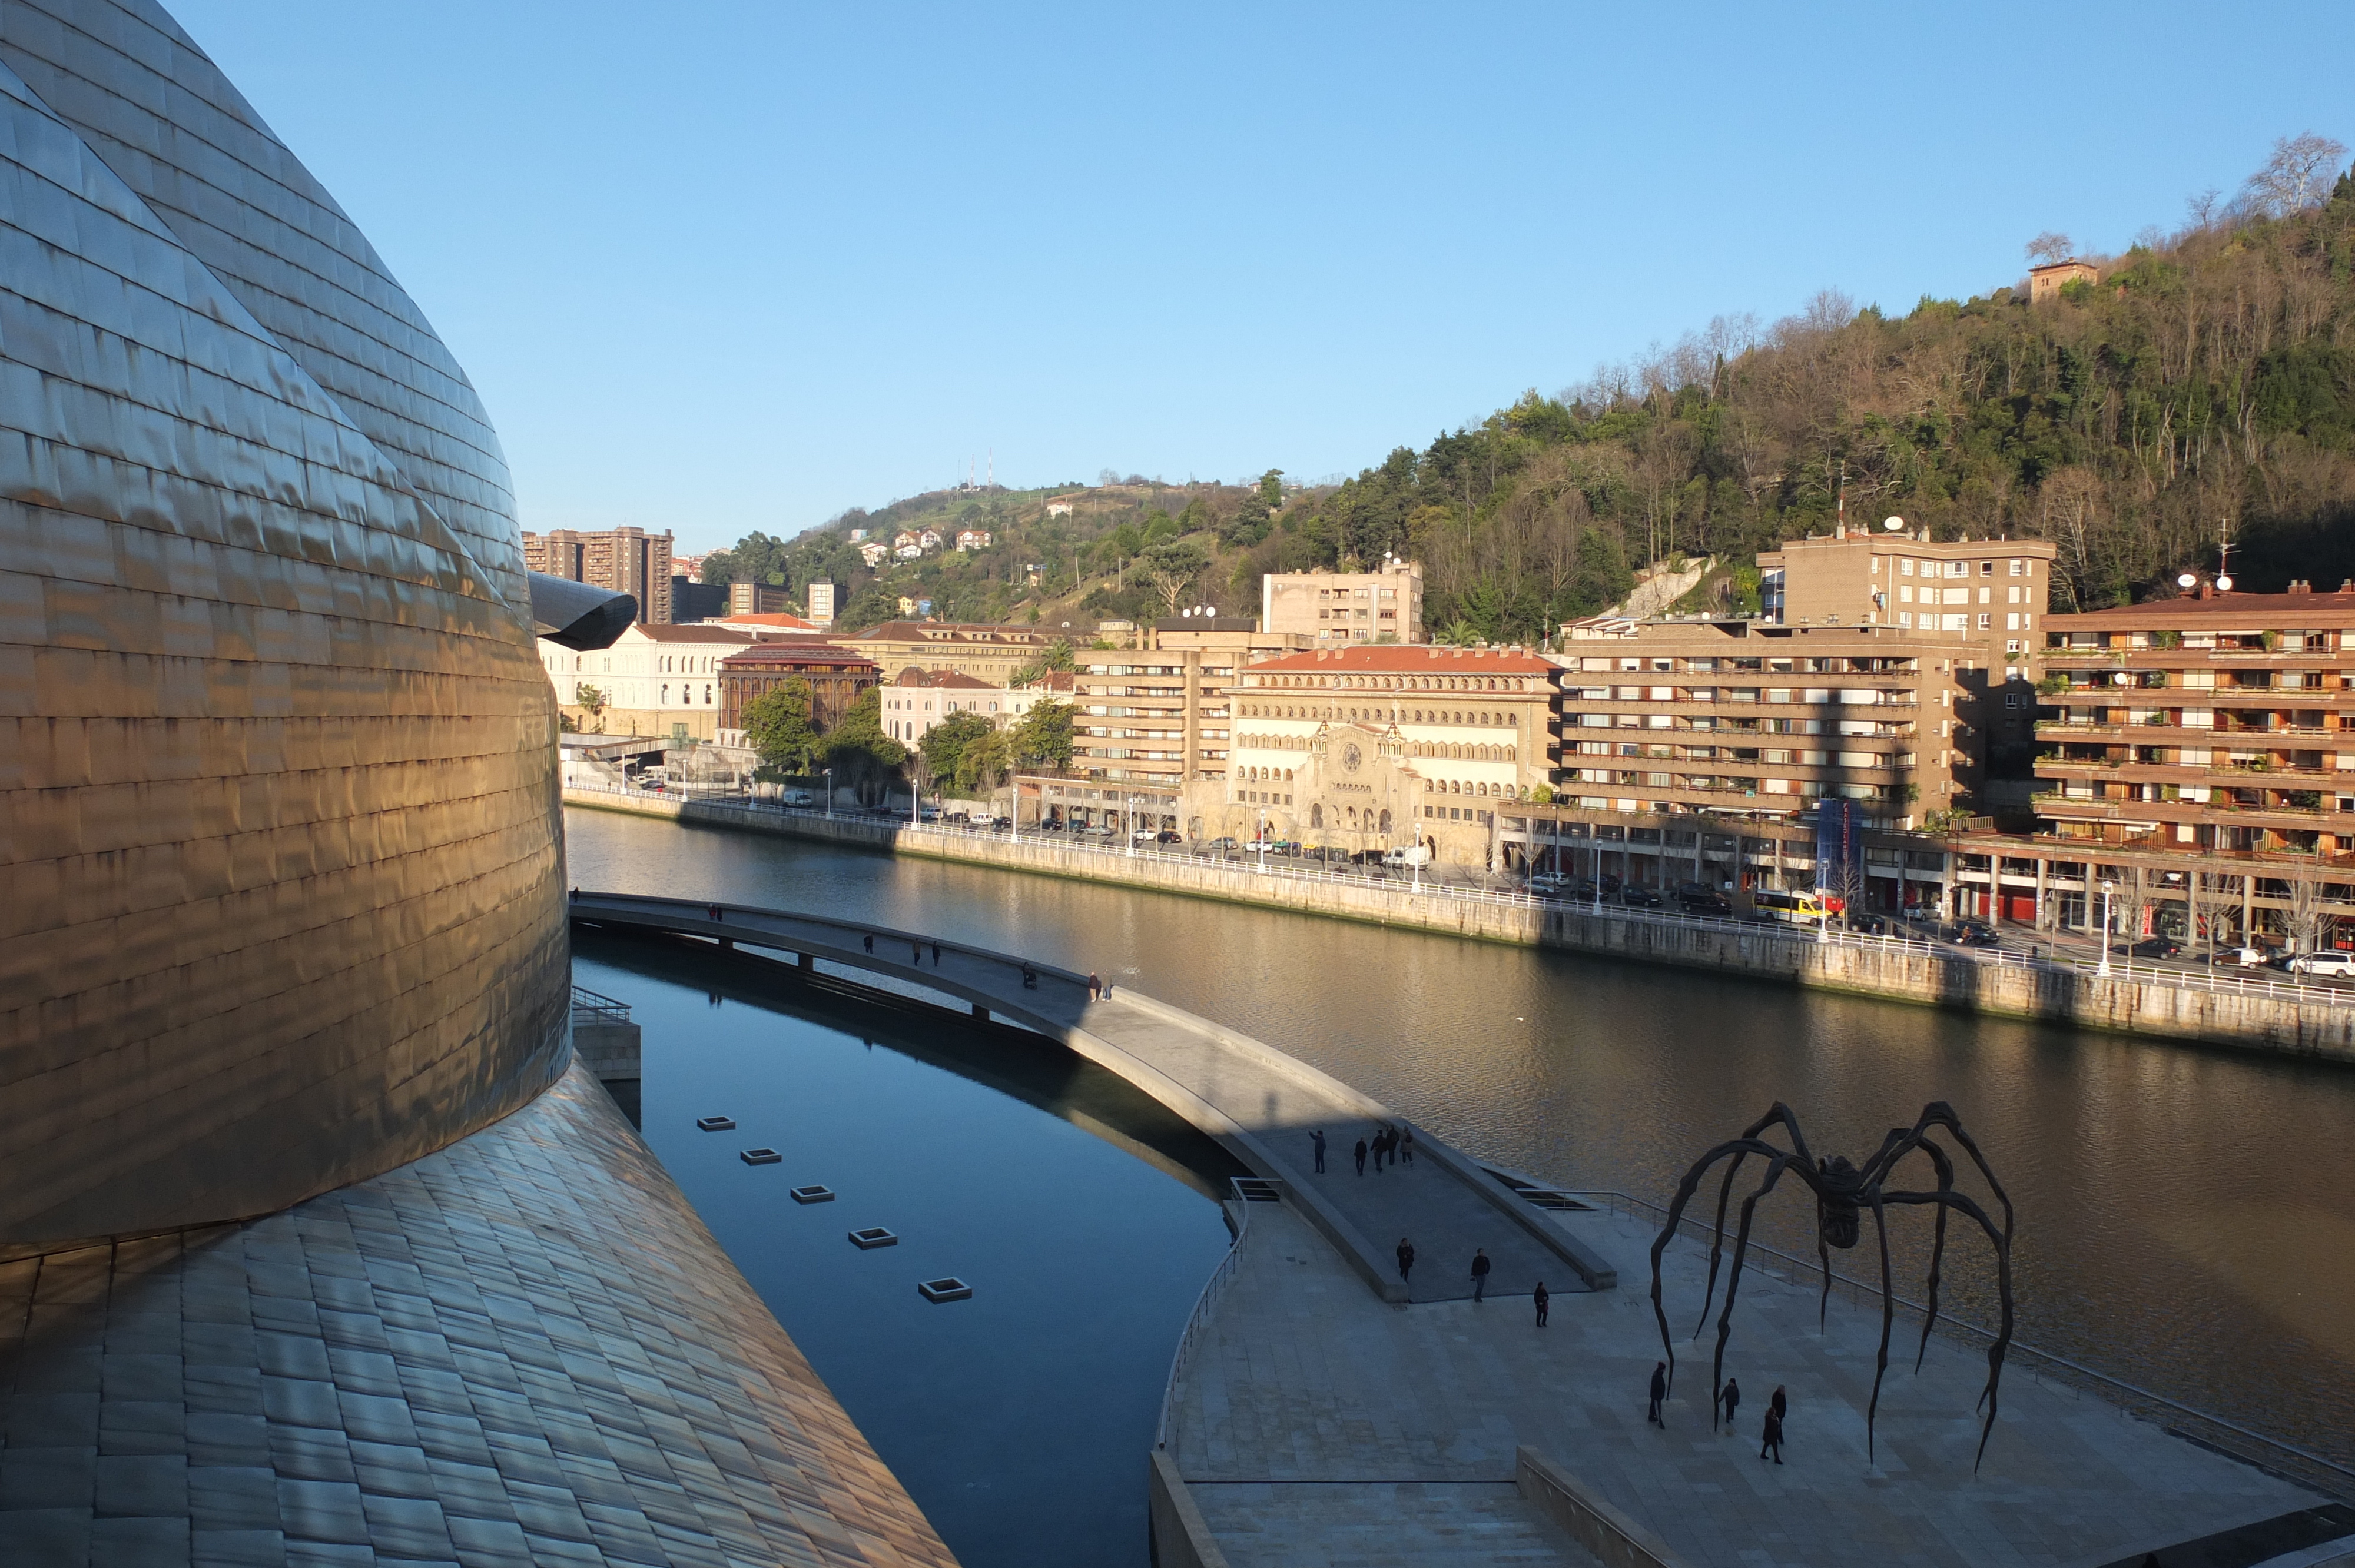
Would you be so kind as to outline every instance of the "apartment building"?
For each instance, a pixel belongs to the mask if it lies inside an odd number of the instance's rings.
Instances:
[[[838,644],[865,655],[877,664],[885,682],[910,667],[952,671],[999,685],[1007,685],[1017,673],[1035,663],[1055,639],[1049,631],[1007,626],[913,620],[889,621],[858,636],[835,639]]]
[[[1700,813],[1762,819],[1795,817],[1828,796],[1857,800],[1870,829],[1911,830],[1931,812],[1970,806],[1980,774],[1987,705],[2005,702],[2032,723],[2033,690],[2025,680],[1998,682],[1989,690],[1966,645],[1922,638],[1885,625],[1775,626],[1754,620],[1636,623],[1572,641],[1557,660],[1564,671],[1559,755],[1562,793],[1582,809],[1639,815]]]
[[[667,531],[655,535],[632,526],[606,531],[554,530],[545,535],[524,532],[522,539],[526,567],[531,570],[632,595],[636,601],[638,624],[672,624],[673,535]]]
[[[1093,782],[1084,786],[1033,775],[1018,779],[1023,821],[1060,818],[1084,822],[1152,819],[1151,826],[1178,829],[1182,819],[1216,807],[1216,789],[1194,806],[1187,805],[1188,784],[1222,785],[1229,771],[1234,689],[1252,662],[1297,651],[1307,640],[1298,635],[1263,632],[1256,620],[1244,618],[1178,617],[1156,623],[1141,632],[1142,649],[1077,652],[1068,700],[1074,705],[1072,775]]]
[[[730,618],[791,612],[793,607],[791,590],[785,586],[739,578],[726,584],[728,600],[724,613]]]
[[[580,653],[543,641],[540,652],[568,729],[620,736],[683,736],[705,741],[715,739],[719,720],[719,665],[728,655],[754,642],[750,634],[706,625],[632,625],[606,650]],[[599,700],[593,710],[581,704],[581,687],[591,687]]]
[[[1961,656],[1991,670],[2029,660],[2041,649],[2056,546],[2034,540],[1929,541],[1925,530],[1872,533],[1852,528],[1828,536],[1789,541],[1756,557],[1764,582],[1767,619],[1784,627],[1881,625],[1969,650]]]
[[[1338,573],[1322,570],[1303,573],[1270,574],[1263,579],[1263,605],[1259,626],[1267,632],[1295,635],[1314,643],[1381,642],[1416,644],[1423,642],[1422,567],[1415,562],[1386,561],[1378,571]]]
[[[2049,619],[2041,700],[2060,714],[2037,726],[2038,819],[2057,836],[2157,849],[2338,855],[2355,851],[2355,587],[2318,595],[2300,583],[2283,594],[2217,593]]]

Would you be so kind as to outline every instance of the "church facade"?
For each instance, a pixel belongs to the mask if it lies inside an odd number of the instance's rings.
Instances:
[[[1230,767],[1224,780],[1204,781],[1216,794],[1201,802],[1218,824],[1208,831],[1247,840],[1261,835],[1359,853],[1423,845],[1442,863],[1487,865],[1494,853],[1496,808],[1552,782],[1561,669],[1550,661],[1521,650],[1380,645],[1305,652],[1251,665],[1236,695]]]

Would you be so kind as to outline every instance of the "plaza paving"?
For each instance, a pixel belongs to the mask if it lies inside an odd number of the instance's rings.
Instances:
[[[1286,1208],[1256,1204],[1233,1278],[1201,1326],[1176,1399],[1170,1452],[1231,1564],[1591,1561],[1510,1494],[1518,1446],[1531,1445],[1698,1564],[2041,1565],[2094,1568],[2318,1504],[2325,1499],[2135,1419],[2096,1398],[2009,1368],[1984,1468],[1973,1475],[1983,1353],[1934,1338],[1920,1375],[1895,1351],[1879,1415],[1878,1468],[1867,1465],[1864,1420],[1880,1318],[1834,1298],[1828,1333],[1817,1334],[1816,1291],[1745,1271],[1728,1368],[1745,1392],[1737,1433],[1710,1431],[1708,1340],[1678,1344],[1682,1368],[1661,1429],[1646,1424],[1645,1392],[1660,1347],[1648,1298],[1650,1227],[1602,1211],[1559,1219],[1620,1267],[1620,1289],[1557,1297],[1548,1329],[1535,1329],[1527,1298],[1388,1307],[1374,1298],[1317,1234]],[[1689,1327],[1699,1309],[1705,1251],[1683,1243],[1669,1251],[1670,1321]],[[1783,1467],[1758,1458],[1760,1415],[1778,1383],[1792,1400]],[[1490,1557],[1467,1556],[1466,1510],[1496,1545]]]

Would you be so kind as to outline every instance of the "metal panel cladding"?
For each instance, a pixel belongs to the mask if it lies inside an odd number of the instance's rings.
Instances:
[[[568,988],[552,696],[537,653],[506,463],[462,369],[346,217],[168,16],[143,0],[0,0],[0,1250],[269,1212],[440,1149],[537,1096],[562,1068]]]

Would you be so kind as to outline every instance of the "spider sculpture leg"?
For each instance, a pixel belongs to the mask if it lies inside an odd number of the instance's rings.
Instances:
[[[1805,1180],[1813,1176],[1812,1167],[1797,1163],[1796,1155],[1779,1154],[1771,1160],[1758,1188],[1748,1197],[1742,1208],[1740,1224],[1727,1281],[1727,1295],[1719,1322],[1712,1377],[1712,1390],[1721,1395],[1723,1388],[1723,1358],[1729,1339],[1739,1281],[1757,1203],[1773,1191],[1785,1170],[1796,1166]],[[1714,1431],[1716,1404],[1713,1397],[1712,1425]]]
[[[1663,1301],[1662,1260],[1667,1246],[1677,1234],[1685,1208],[1711,1165],[1729,1155],[1758,1154],[1770,1159],[1792,1159],[1792,1152],[1755,1139],[1742,1139],[1720,1145],[1704,1154],[1681,1180],[1661,1230],[1652,1246],[1652,1298],[1671,1384],[1678,1366]]]
[[[1693,1337],[1697,1339],[1706,1322],[1717,1281],[1731,1192],[1747,1150],[1736,1151],[1723,1176],[1716,1207],[1708,1278],[1703,1301],[1697,1316]],[[1813,1164],[1795,1113],[1780,1100],[1740,1135],[1740,1140],[1757,1140],[1767,1128],[1780,1124],[1789,1135],[1796,1155],[1801,1160]],[[1828,1263],[1827,1257],[1827,1292],[1828,1288]]]
[[[1938,1172],[1940,1192],[1954,1192],[1952,1161],[1945,1150],[1927,1135],[1933,1127],[1943,1128],[1963,1146],[2001,1205],[2005,1215],[1998,1250],[2008,1272],[2008,1255],[2014,1227],[2014,1213],[2008,1194],[1955,1112],[1945,1101],[1927,1104],[1912,1130],[1893,1129],[1879,1153],[1865,1167],[1864,1177],[1871,1185],[1884,1182],[1905,1156],[1917,1150],[1928,1154]],[[1936,1317],[1946,1215],[1944,1205],[1940,1205],[1929,1283],[1929,1308],[1917,1354],[1917,1372],[1926,1352],[1926,1341]],[[2012,1307],[2007,1292],[2000,1304],[2008,1320]]]
[[[1995,1251],[1998,1273],[1999,1330],[1988,1351],[1989,1374],[1979,1401],[1985,1411],[1981,1440],[1975,1459],[1975,1474],[1981,1464],[1997,1414],[2000,1375],[2014,1328],[2009,1239],[1996,1225],[1980,1205],[1966,1194],[1945,1190],[1929,1192],[1889,1192],[1880,1194],[1881,1201],[1890,1204],[1931,1205],[1952,1208],[1980,1224]]]
[[[1878,1400],[1889,1359],[1889,1346],[1893,1326],[1893,1289],[1881,1192],[1877,1185],[1867,1190],[1874,1223],[1880,1256],[1883,1301],[1881,1331],[1877,1354],[1876,1373],[1868,1411],[1868,1464],[1875,1463],[1875,1431]]]

